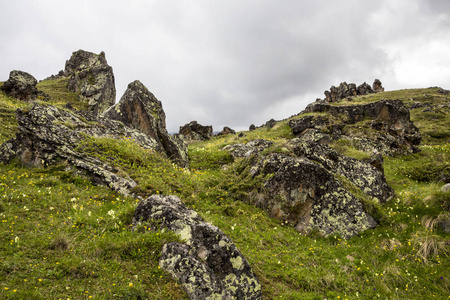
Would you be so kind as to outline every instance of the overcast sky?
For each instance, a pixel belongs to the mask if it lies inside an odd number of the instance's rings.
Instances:
[[[170,132],[178,132],[179,127],[194,119],[204,125],[213,125],[215,131],[220,131],[224,125],[237,130],[247,130],[250,124],[260,125],[271,119],[284,119],[303,110],[306,105],[324,96],[323,91],[343,81],[359,84],[366,82],[372,85],[374,78],[379,78],[387,90],[436,86],[450,89],[450,0],[393,0],[375,1],[353,0],[284,0],[276,1],[254,0],[155,1],[151,0],[101,1],[0,0],[0,81],[6,81],[11,70],[23,70],[40,80],[63,69],[72,52],[81,49],[97,53],[104,51],[108,62],[114,69],[118,102],[130,81],[139,80],[162,102],[166,115],[167,127]]]

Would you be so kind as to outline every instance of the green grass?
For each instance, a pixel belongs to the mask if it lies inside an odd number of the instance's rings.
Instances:
[[[42,91],[51,97],[49,102],[53,105],[61,108],[68,104],[77,109],[86,110],[89,104],[86,102],[79,101],[79,93],[74,92],[70,92],[67,87],[68,82],[68,78],[59,78],[61,79],[44,80],[39,82],[37,85],[38,90]]]
[[[228,153],[221,150],[226,144],[245,143],[258,137],[273,141],[275,145],[267,151],[281,152],[287,140],[293,136],[286,120],[271,129],[261,128],[251,132],[244,132],[244,136],[232,135],[217,137],[205,142],[191,143],[189,147],[190,170],[182,169],[160,155],[139,147],[132,139],[90,138],[76,148],[114,166],[120,174],[129,174],[138,184],[134,191],[144,197],[155,193],[177,195],[207,221],[217,226],[229,235],[248,260],[261,283],[264,299],[447,299],[450,294],[450,261],[448,255],[449,234],[444,234],[436,224],[448,214],[450,207],[450,193],[441,193],[439,177],[449,163],[449,146],[439,141],[440,145],[423,145],[420,153],[406,156],[386,157],[384,167],[387,180],[396,191],[396,197],[386,204],[369,203],[380,226],[345,241],[338,236],[323,237],[314,233],[306,237],[277,220],[269,218],[266,212],[249,204],[252,190],[260,186],[264,178],[249,176],[249,161],[245,159],[232,159]],[[132,214],[137,204],[136,199],[121,196],[104,187],[90,185],[88,180],[66,171],[64,164],[46,168],[26,168],[15,162],[0,167],[0,298],[7,299],[100,299],[186,299],[184,292],[170,276],[158,267],[159,252],[163,244],[176,239],[173,234],[152,231],[142,227],[133,232],[130,227]],[[365,158],[365,153],[358,152],[344,141],[338,141],[338,147],[355,157]],[[0,103],[12,111],[23,105],[3,96]],[[15,131],[2,126],[0,132],[10,136]],[[419,90],[409,95],[414,98],[430,92]],[[417,123],[424,128],[427,124]]]
[[[0,134],[0,144],[14,137],[17,131],[17,122],[15,114],[16,109],[24,107],[28,105],[28,104],[24,102],[11,97],[7,95],[7,94],[0,90],[0,129],[1,127]],[[3,84],[1,81],[0,88]]]

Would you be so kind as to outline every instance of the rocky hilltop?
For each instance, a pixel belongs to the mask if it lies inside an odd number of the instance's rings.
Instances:
[[[440,164],[426,161],[419,172],[406,166],[392,171],[392,165],[385,172],[385,162],[402,156],[419,158],[421,141],[441,143],[450,137],[445,117],[449,112],[448,91],[434,88],[420,98],[408,100],[388,96],[378,78],[371,86],[366,83],[360,85],[343,83],[324,92],[326,97],[309,104],[304,111],[282,121],[271,120],[259,127],[251,125],[250,130],[238,134],[228,127],[214,137],[212,128],[193,121],[180,127],[179,135],[168,135],[162,103],[138,80],[131,83],[119,101],[115,103],[114,74],[103,53],[97,54],[79,50],[66,62],[64,70],[40,83],[30,74],[20,71],[11,71],[9,80],[1,85],[1,96],[18,107],[13,114],[8,105],[0,107],[0,113],[11,118],[8,135],[0,146],[0,166],[18,166],[34,170],[48,170],[55,168],[75,183],[86,180],[95,185],[102,185],[137,204],[117,217],[113,207],[116,200],[106,204],[111,224],[107,231],[116,232],[122,226],[138,238],[125,247],[99,241],[94,255],[122,262],[128,257],[139,257],[141,249],[146,249],[145,267],[165,271],[177,282],[169,290],[180,285],[189,299],[258,299],[275,297],[280,291],[272,286],[291,286],[291,297],[303,297],[298,291],[316,293],[326,282],[333,291],[344,284],[321,273],[320,283],[313,285],[304,278],[328,260],[344,266],[333,272],[353,273],[354,278],[362,277],[364,285],[370,273],[359,274],[361,266],[369,259],[356,251],[346,253],[347,242],[363,236],[392,221],[395,207],[400,207],[399,197],[410,197],[393,190],[406,185],[407,180],[448,182],[450,171],[446,147],[433,149]],[[448,211],[448,201],[430,198],[415,208],[412,199],[394,233],[383,238],[384,251],[395,251],[404,245],[398,240],[412,217],[423,212],[434,213],[433,205]],[[92,210],[84,211],[77,198],[63,199],[61,214],[75,211],[73,229],[89,224]],[[315,243],[323,239],[346,254],[339,260],[333,256],[318,261]],[[448,232],[449,217],[447,211],[437,217],[418,220]],[[82,277],[89,273],[69,267],[63,272],[48,275]],[[0,204],[0,215],[15,205],[28,212],[29,204],[8,202],[8,206]],[[54,242],[44,250],[68,249],[70,243]],[[122,296],[141,299],[145,294],[134,295],[131,281]],[[429,127],[417,127],[413,120],[424,116],[429,117]],[[3,182],[0,188],[7,200],[25,201],[26,196],[8,197]],[[403,173],[407,175],[398,181],[386,179],[387,174]],[[142,285],[156,286],[154,274],[141,281]],[[100,215],[93,223],[91,231],[107,222]],[[139,237],[150,231],[150,246],[142,244]],[[153,246],[167,231],[173,234],[169,240],[161,240],[161,246]],[[30,186],[38,185],[38,194],[48,184],[31,181]],[[0,271],[15,272],[15,268],[0,264]],[[254,254],[261,249],[269,253],[262,259]],[[280,251],[277,242],[295,248]],[[296,252],[307,243],[308,255]],[[108,256],[116,248],[124,249],[121,254]],[[296,263],[289,267],[283,259]]]

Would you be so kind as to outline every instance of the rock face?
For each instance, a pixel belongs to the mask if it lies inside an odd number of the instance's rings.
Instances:
[[[21,71],[15,70],[10,72],[9,79],[5,82],[1,88],[3,91],[12,97],[21,100],[28,101],[35,100],[38,96],[39,93],[36,87],[37,81],[33,76],[28,73]]]
[[[194,211],[189,209],[175,196],[168,196],[154,195],[138,203],[133,219],[133,228],[150,221],[150,224],[159,224],[157,229],[165,228],[174,232],[183,239],[185,243],[172,242],[164,245],[159,264],[164,269],[180,282],[191,299],[262,299],[261,288],[259,283],[246,259],[228,236],[216,227],[206,222]]]
[[[295,135],[300,136],[311,130],[325,132],[329,139],[347,139],[357,148],[366,151],[371,152],[375,150],[385,155],[401,154],[417,152],[421,140],[421,136],[416,126],[411,122],[409,111],[403,104],[402,100],[382,100],[380,101],[367,104],[343,106],[335,106],[323,101],[317,101],[307,106],[304,112],[311,113],[322,113],[327,112],[331,116],[306,116],[296,120],[292,120],[289,124],[292,128]],[[365,134],[360,134],[365,130]]]
[[[102,115],[108,118],[119,121],[128,126],[148,135],[159,143],[159,148],[163,149],[171,159],[183,167],[188,167],[187,147],[182,139],[174,136],[169,135],[166,129],[165,114],[160,101],[139,81],[134,81],[128,85],[127,89],[119,102],[114,106],[105,111]]]
[[[125,126],[121,123],[89,112],[77,114],[58,109],[49,105],[41,105],[36,103],[29,109],[17,109],[16,116],[19,127],[16,137],[6,142],[0,146],[0,162],[7,162],[17,157],[26,165],[48,165],[53,164],[59,160],[65,160],[76,169],[85,171],[94,182],[105,184],[114,190],[127,195],[130,189],[136,186],[135,182],[126,175],[119,175],[118,169],[76,150],[77,146],[88,136],[99,137],[130,138],[135,140],[141,147],[164,153],[159,142],[151,137],[136,130]]]
[[[179,134],[181,134],[188,140],[208,140],[212,138],[213,136],[213,130],[212,126],[204,126],[200,124],[195,121],[191,121],[190,123],[186,124],[179,129]]]
[[[107,63],[104,52],[102,52],[98,55],[93,53],[82,50],[78,50],[72,54],[71,58],[66,62],[65,66],[64,75],[69,78],[68,89],[73,92],[80,92],[80,100],[89,103],[89,110],[97,114],[101,113],[114,104],[116,95],[113,70]]]
[[[331,86],[330,90],[324,92],[325,96],[325,102],[336,102],[340,100],[355,96],[362,95],[366,95],[372,93],[376,93],[384,90],[384,89],[380,80],[376,79],[373,84],[373,88],[365,82],[357,87],[354,83],[347,84],[346,82],[342,82],[339,87]]]

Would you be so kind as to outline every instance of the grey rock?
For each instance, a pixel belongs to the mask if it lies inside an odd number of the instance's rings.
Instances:
[[[223,150],[229,151],[234,157],[249,157],[253,155],[258,155],[264,150],[270,147],[273,143],[273,142],[266,140],[261,139],[257,139],[249,142],[245,144],[238,144],[228,145],[223,148]]]
[[[447,184],[446,183],[443,187],[442,185],[441,191],[446,192],[450,192],[450,183]]]
[[[352,195],[334,175],[323,166],[305,157],[296,158],[279,154],[269,154],[268,156],[262,157],[252,171],[254,175],[270,175],[259,192],[252,200],[254,204],[268,211],[270,216],[284,221],[295,227],[298,231],[307,233],[316,230],[325,235],[332,234],[339,234],[347,238],[367,229],[376,227],[377,223],[370,215],[365,212],[362,202]]]
[[[256,130],[256,126],[253,124],[252,123],[249,127],[249,131],[251,131]]]
[[[36,87],[37,81],[33,76],[28,73],[22,71],[14,70],[10,72],[9,79],[5,82],[1,88],[5,93],[14,98],[25,101],[29,101],[37,99],[39,93]]]
[[[161,103],[141,82],[136,80],[128,85],[127,89],[118,103],[104,112],[103,116],[110,119],[119,121],[131,128],[133,128],[149,136],[159,144],[157,148],[165,152],[169,158],[182,167],[188,167],[187,146],[181,138],[169,135],[166,129],[165,114]]]
[[[116,92],[115,87],[113,69],[107,63],[104,52],[96,54],[82,50],[78,50],[72,54],[71,58],[65,64],[64,76],[69,78],[68,85],[68,89],[73,92],[80,92],[80,101],[88,102],[90,111],[99,114],[106,110],[115,103]]]
[[[191,122],[180,127],[179,132],[179,134],[181,134],[188,140],[208,140],[212,138],[213,136],[213,130],[212,126],[204,126],[200,124],[195,121],[191,121]]]
[[[261,288],[259,282],[245,258],[229,237],[216,227],[206,222],[194,211],[187,208],[177,196],[171,196],[154,195],[138,203],[133,219],[133,227],[149,222],[156,229],[167,229],[172,231],[185,241],[184,244],[173,242],[164,245],[159,262],[160,266],[171,274],[174,278],[180,282],[190,299],[262,299]]]
[[[232,134],[236,134],[236,132],[232,129],[228,127],[225,126],[221,132],[217,133],[217,136]]]
[[[382,87],[382,84],[380,80],[379,79],[375,79],[375,80],[372,86],[372,90],[376,93],[385,91],[384,90],[384,87]]]
[[[29,109],[17,109],[16,116],[19,125],[16,137],[0,145],[0,162],[7,162],[16,157],[22,160],[22,162],[28,165],[44,166],[53,164],[60,160],[66,161],[71,165],[83,171],[95,182],[100,182],[123,194],[128,194],[136,184],[128,175],[120,173],[114,166],[105,163],[76,150],[78,145],[88,136],[96,137],[125,138],[133,139],[143,148],[165,153],[156,140],[147,135],[126,126],[120,122],[108,119],[91,112],[83,112],[75,113],[61,110],[49,105],[41,105],[36,103]]]

